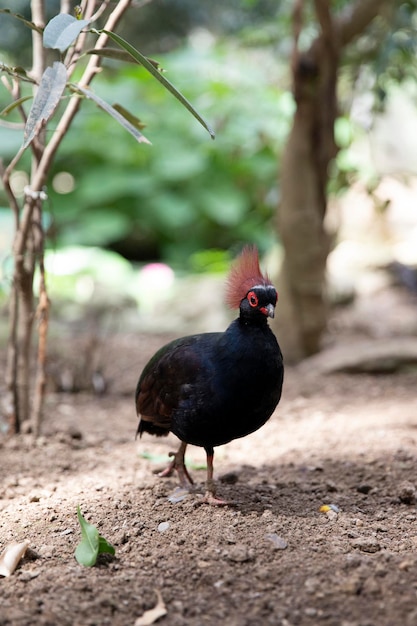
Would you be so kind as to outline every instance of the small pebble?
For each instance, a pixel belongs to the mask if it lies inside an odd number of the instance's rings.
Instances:
[[[317,609],[316,609],[313,607],[306,607],[304,611],[306,616],[311,617],[315,617],[317,614]]]
[[[330,509],[330,510],[326,512],[326,516],[328,520],[336,520],[338,517],[338,513],[332,509]]]
[[[281,537],[275,533],[270,533],[266,535],[266,539],[267,539],[272,542],[273,546],[278,550],[283,550],[287,548],[288,546],[288,542],[282,537]]]
[[[189,491],[186,488],[178,487],[168,496],[168,501],[174,504],[178,503],[184,500],[189,495]]]
[[[357,486],[356,489],[358,492],[366,495],[367,494],[372,490],[372,486],[368,484],[361,484]]]
[[[170,523],[168,522],[162,522],[158,525],[157,530],[162,533],[166,531],[169,529],[170,525]]]
[[[127,543],[129,539],[129,537],[125,531],[121,530],[114,535],[112,543],[116,545],[123,545]]]
[[[416,503],[417,499],[417,493],[415,487],[411,482],[407,481],[403,481],[399,486],[398,493],[399,498],[401,502],[405,504],[412,505]]]
[[[241,563],[246,562],[252,560],[253,556],[252,553],[246,545],[238,544],[231,547],[228,551],[226,555],[229,560],[233,562]]]
[[[363,552],[371,553],[375,553],[379,551],[381,547],[379,543],[375,538],[371,537],[360,537],[355,539],[352,544],[354,548],[358,548]]]
[[[20,582],[27,582],[39,576],[41,572],[42,571],[38,569],[36,570],[26,571],[22,571],[22,572],[19,577]]]

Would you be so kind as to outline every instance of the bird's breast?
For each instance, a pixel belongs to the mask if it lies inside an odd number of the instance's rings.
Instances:
[[[259,345],[257,341],[248,341],[244,335],[243,340],[220,343],[212,358],[192,385],[185,388],[181,394],[182,398],[178,410],[174,412],[172,430],[178,437],[192,444],[216,446],[246,435],[258,429],[269,419],[280,399],[283,376],[282,356],[275,338],[271,331],[271,337],[267,335]]]

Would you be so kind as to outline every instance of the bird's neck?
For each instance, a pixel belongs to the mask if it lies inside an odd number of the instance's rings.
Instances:
[[[242,313],[236,321],[240,326],[247,327],[260,328],[264,329],[268,326],[267,319],[262,313],[258,316],[250,315],[242,315]]]

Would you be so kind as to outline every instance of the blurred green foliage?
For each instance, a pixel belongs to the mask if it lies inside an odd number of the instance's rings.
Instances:
[[[49,191],[53,216],[53,243],[58,246],[77,244],[109,247],[120,252],[128,258],[137,260],[157,258],[180,263],[199,250],[228,248],[237,242],[253,241],[265,250],[274,239],[271,221],[278,203],[277,165],[293,112],[293,103],[290,93],[278,89],[278,66],[268,51],[238,49],[232,44],[216,44],[206,31],[194,36],[189,46],[170,54],[168,59],[157,58],[163,67],[168,67],[167,78],[177,86],[216,129],[216,141],[209,141],[206,133],[174,99],[154,79],[138,66],[108,66],[94,87],[109,103],[120,103],[147,124],[144,133],[153,146],[139,145],[120,127],[89,102],[85,103],[57,156],[53,175],[68,171],[74,178],[74,189],[69,193],[57,193],[51,184]]]
[[[45,208],[52,216],[49,238],[50,246],[78,245],[101,246],[112,249],[133,260],[160,259],[195,270],[207,263],[215,268],[217,255],[246,241],[255,242],[264,252],[276,238],[272,222],[279,202],[279,163],[294,108],[288,85],[289,59],[291,47],[291,0],[275,3],[270,0],[234,0],[226,6],[219,0],[209,4],[192,0],[157,0],[132,14],[122,29],[141,51],[151,54],[150,49],[170,49],[180,41],[188,42],[166,56],[156,55],[169,80],[176,85],[215,129],[217,136],[213,143],[195,121],[142,67],[105,61],[103,71],[94,84],[94,90],[111,104],[118,103],[139,117],[146,126],[143,132],[152,142],[153,146],[139,145],[119,126],[91,102],[85,102],[57,155],[48,189],[50,201]],[[414,74],[416,0],[408,0],[399,6],[392,24],[382,24],[380,18],[346,55],[342,68],[340,94],[342,110],[349,111],[354,93],[374,91],[376,108],[390,85]],[[341,149],[334,165],[329,191],[338,194],[349,186],[358,173],[349,156],[349,146],[355,132],[348,117],[341,117],[336,127],[337,141]],[[2,128],[0,138],[5,162],[14,155],[22,139],[21,131]],[[74,190],[60,194],[56,176],[66,171],[73,177]],[[304,33],[307,46],[316,33],[313,20]],[[31,167],[29,152],[19,164],[19,170]],[[0,109],[10,102],[5,89],[0,95]],[[48,0],[48,15],[57,10],[57,0]],[[29,7],[19,0],[14,8],[28,13]],[[350,3],[340,0],[332,8],[339,9]],[[170,44],[165,37],[175,31],[177,37]],[[7,198],[0,194],[0,204],[7,205]],[[180,32],[174,29],[173,22],[181,24]],[[11,4],[0,0],[0,6]]]

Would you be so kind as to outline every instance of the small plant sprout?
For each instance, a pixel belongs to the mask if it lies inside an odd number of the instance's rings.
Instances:
[[[95,565],[99,554],[106,553],[113,555],[115,554],[115,548],[103,537],[99,533],[95,526],[87,522],[81,513],[79,505],[77,508],[77,516],[81,528],[82,538],[75,551],[75,557],[78,563],[86,567],[91,567]]]

